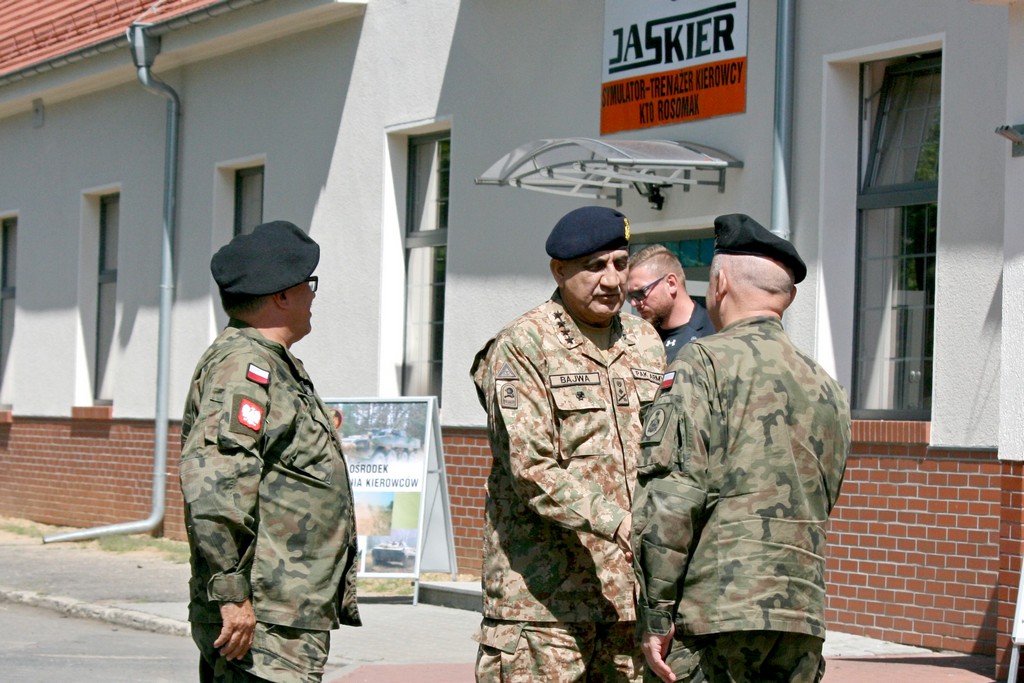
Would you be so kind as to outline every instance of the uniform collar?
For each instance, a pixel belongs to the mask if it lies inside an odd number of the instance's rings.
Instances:
[[[620,314],[616,314],[611,323],[611,343],[607,352],[602,352],[581,332],[578,324],[566,307],[559,291],[556,289],[549,302],[547,313],[550,321],[557,331],[557,337],[566,348],[584,347],[580,350],[587,355],[605,364],[606,358],[609,363],[623,351],[625,346],[633,346],[636,342],[632,335],[626,332],[623,327]]]

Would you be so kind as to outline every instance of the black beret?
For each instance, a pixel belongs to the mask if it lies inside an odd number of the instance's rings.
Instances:
[[[728,214],[715,218],[715,253],[763,256],[776,260],[791,270],[796,284],[800,282],[806,277],[807,267],[791,243],[768,230],[745,214]]]
[[[552,259],[569,260],[601,251],[627,248],[629,242],[630,230],[628,219],[621,213],[610,208],[595,206],[589,206],[573,210],[561,218],[551,232],[546,242],[546,252]]]
[[[256,226],[251,233],[238,235],[214,254],[210,266],[213,277],[221,291],[230,294],[259,296],[279,292],[305,281],[314,271],[319,261],[320,249],[316,242],[295,225],[286,221],[274,221]]]

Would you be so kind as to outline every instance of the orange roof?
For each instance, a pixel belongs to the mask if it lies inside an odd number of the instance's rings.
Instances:
[[[148,23],[157,23],[218,3],[223,0],[96,0],[89,2],[78,0],[0,0],[0,75],[7,74],[123,36],[129,25],[139,18]]]

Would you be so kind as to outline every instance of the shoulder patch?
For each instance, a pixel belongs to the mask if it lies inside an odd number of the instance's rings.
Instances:
[[[504,361],[495,378],[499,380],[518,380],[517,376],[508,363]]]
[[[262,428],[266,412],[265,406],[251,398],[237,394],[233,399],[231,430],[243,432],[247,430],[259,433]]]
[[[642,446],[651,445],[661,443],[668,425],[673,417],[675,408],[671,403],[653,405],[646,416],[641,443]]]
[[[269,384],[270,372],[259,367],[254,364],[250,363],[248,367],[246,375],[247,379],[261,385],[265,386]]]
[[[675,373],[674,371],[670,371],[665,373],[662,378],[660,388],[663,392],[671,389],[674,381]]]
[[[500,406],[503,408],[514,409],[518,409],[518,390],[515,384],[505,382],[497,383],[497,389],[499,394]]]

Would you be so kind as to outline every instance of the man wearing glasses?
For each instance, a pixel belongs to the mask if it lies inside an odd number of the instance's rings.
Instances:
[[[630,257],[627,284],[627,299],[641,316],[656,328],[664,343],[668,364],[672,362],[681,347],[691,341],[714,333],[715,329],[704,307],[690,298],[687,291],[684,271],[678,258],[663,245],[655,244],[644,248]]]
[[[471,373],[487,415],[492,467],[487,485],[483,574],[484,601],[475,679],[479,682],[590,681],[640,681],[643,661],[635,635],[634,584],[629,543],[632,501],[641,432],[640,410],[654,399],[664,371],[664,349],[652,326],[633,315],[619,315],[624,299],[630,225],[623,214],[606,207],[582,207],[561,218],[545,243],[557,289],[548,301],[517,318],[491,339],[477,355]]]
[[[301,362],[288,349],[311,331],[311,307],[319,280],[313,273],[319,261],[319,246],[293,223],[277,221],[257,226],[251,234],[238,235],[211,258],[211,270],[230,322],[199,360],[188,393],[183,419],[180,476],[191,555],[190,616],[193,638],[200,651],[199,681],[320,681],[330,645],[329,629],[360,624],[355,595],[357,545],[353,502],[347,467],[330,412],[321,400]]]

